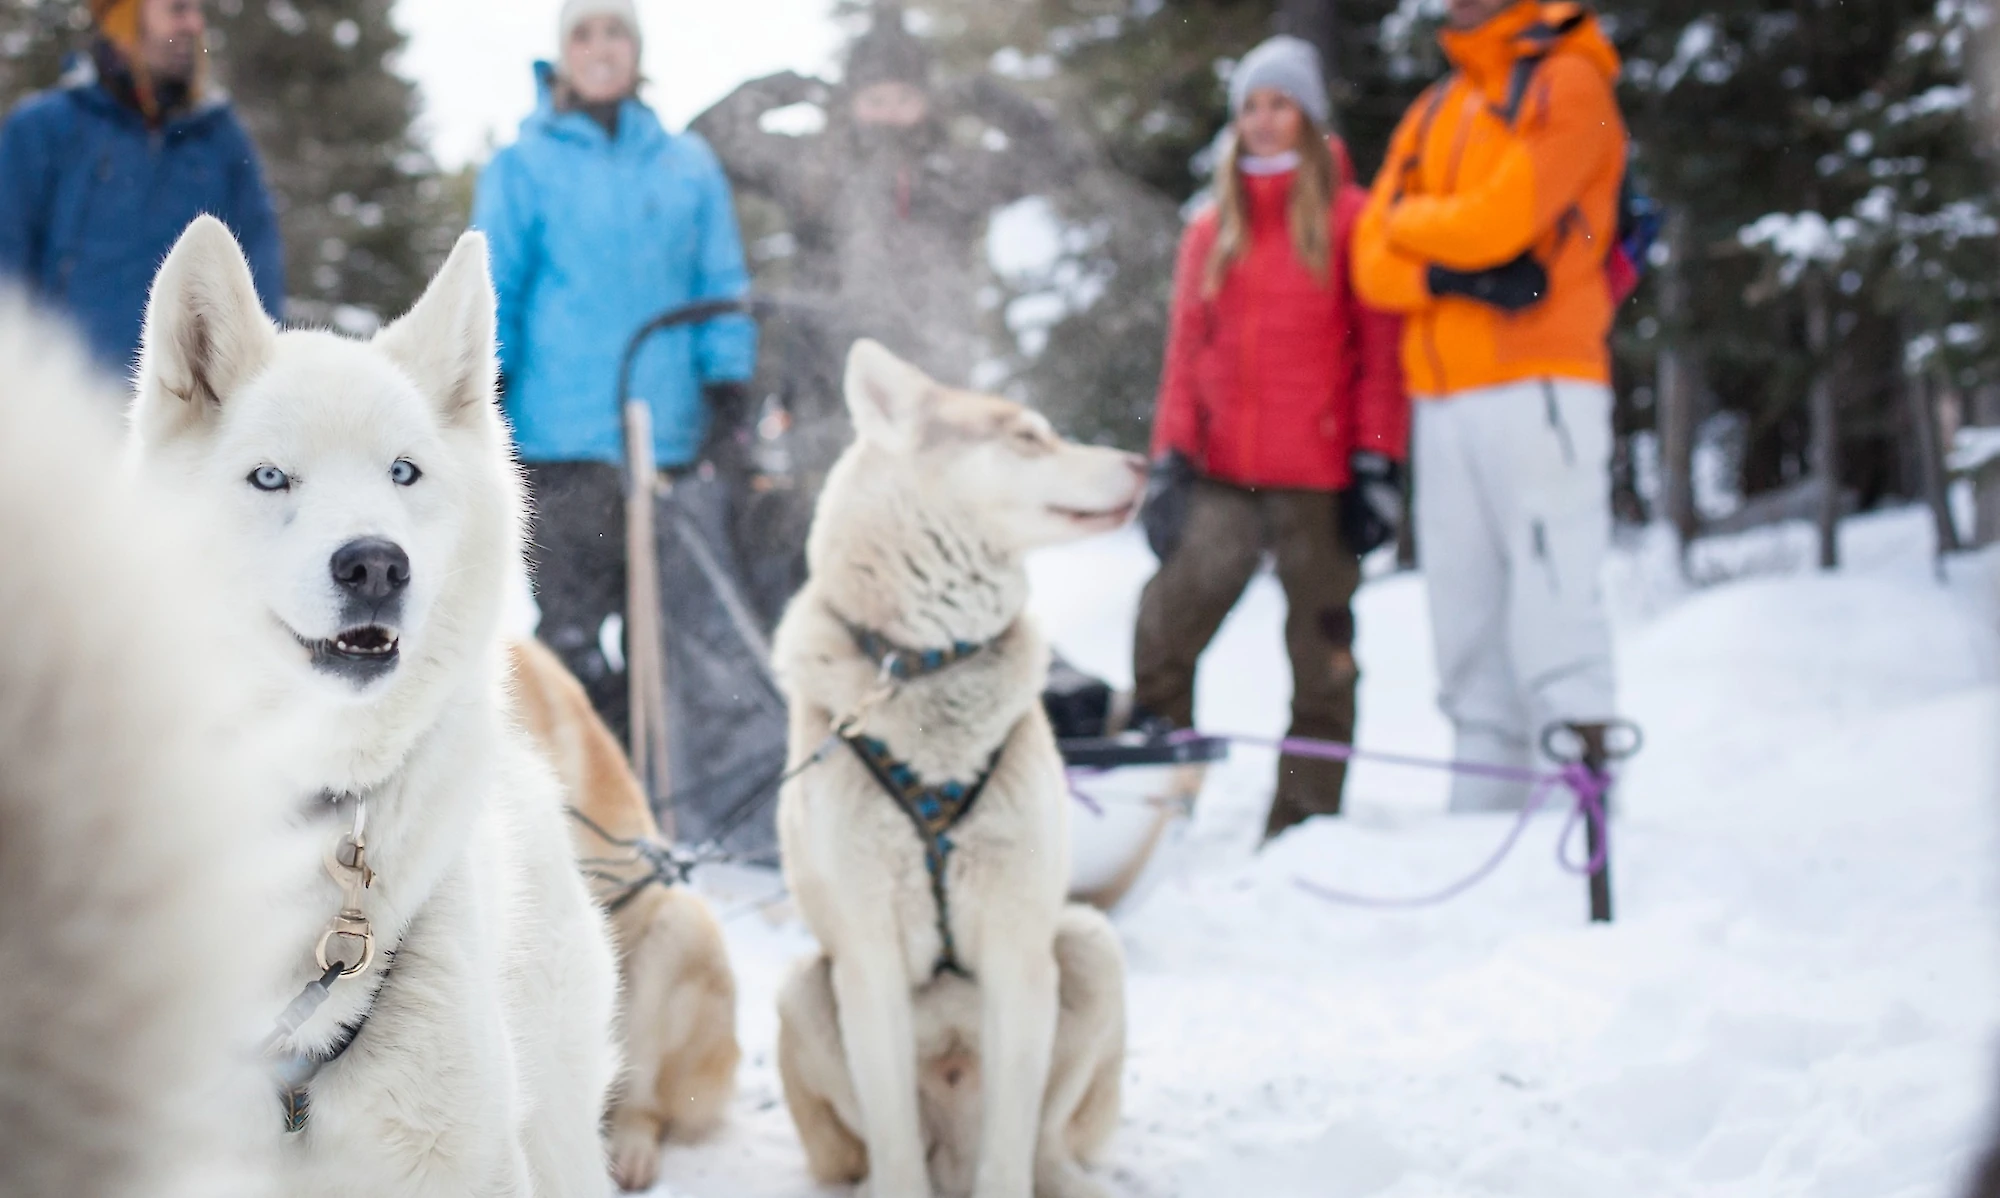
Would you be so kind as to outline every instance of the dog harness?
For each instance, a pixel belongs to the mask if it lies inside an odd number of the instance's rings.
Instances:
[[[970,812],[997,767],[1002,750],[997,748],[985,769],[970,784],[953,781],[930,787],[905,763],[894,757],[885,743],[872,737],[850,735],[842,738],[872,776],[911,821],[921,843],[935,907],[941,946],[932,977],[947,975],[970,977],[959,961],[950,924],[946,868],[955,846],[949,834]]]
[[[999,765],[1006,739],[993,753],[985,768],[970,782],[953,780],[932,786],[879,739],[849,730],[838,734],[874,780],[910,820],[922,846],[934,904],[941,949],[932,976],[971,977],[959,961],[950,922],[947,868],[955,847],[950,833],[968,816]],[[958,641],[945,649],[911,650],[836,614],[861,652],[878,665],[883,680],[898,685],[938,674],[990,648],[997,640],[981,643]]]
[[[394,949],[384,954],[384,965],[375,988],[359,1017],[342,1025],[334,1041],[326,1049],[313,1053],[298,1052],[275,1055],[271,1058],[271,1070],[277,1084],[286,1135],[305,1131],[310,1115],[310,1084],[325,1067],[341,1057],[354,1043],[367,1023],[376,1001],[388,981],[394,962]],[[309,1002],[308,1016],[324,999],[332,981],[338,980],[345,966],[336,962],[321,978],[314,980],[294,1003],[294,1008]]]
[[[647,837],[626,838],[615,835],[574,805],[566,807],[566,813],[607,844],[627,852],[630,856],[585,858],[579,861],[586,879],[594,884],[593,891],[604,885],[612,888],[593,895],[607,914],[617,914],[654,883],[668,889],[688,882],[692,871],[699,862],[664,841]],[[633,867],[641,871],[636,875],[617,872]]]

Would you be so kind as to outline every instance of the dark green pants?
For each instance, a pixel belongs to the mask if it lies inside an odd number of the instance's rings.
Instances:
[[[1360,580],[1360,563],[1338,534],[1333,495],[1315,491],[1250,490],[1203,479],[1195,482],[1182,541],[1145,588],[1137,622],[1134,652],[1136,705],[1185,727],[1192,727],[1197,660],[1255,575],[1266,550],[1272,551],[1289,607],[1285,633],[1294,684],[1290,735],[1349,743],[1353,735],[1358,674],[1352,651],[1354,625],[1350,603]],[[1284,756],[1265,835],[1271,836],[1313,815],[1340,813],[1345,764]]]

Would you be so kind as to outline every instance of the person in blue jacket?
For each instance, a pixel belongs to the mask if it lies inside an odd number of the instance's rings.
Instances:
[[[37,301],[68,316],[79,328],[99,363],[123,377],[135,366],[146,299],[157,267],[188,224],[203,213],[218,217],[233,231],[249,258],[260,300],[275,319],[283,312],[283,241],[254,147],[227,102],[204,89],[205,25],[200,0],[91,0],[96,35],[89,57],[78,62],[59,88],[28,97],[0,127],[0,280],[25,289]]]
[[[614,731],[625,737],[627,700],[610,620],[622,614],[625,597],[622,489],[623,444],[616,375],[627,340],[653,316],[691,301],[741,296],[749,283],[729,185],[716,157],[697,135],[671,133],[638,97],[640,32],[632,0],[567,0],[560,15],[561,66],[537,63],[540,107],[523,122],[518,140],[495,156],[478,181],[472,222],[488,236],[498,300],[504,399],[537,513],[534,553],[541,636],[581,680]],[[664,471],[681,472],[698,462],[717,427],[726,433],[748,418],[747,384],[755,365],[755,326],[746,318],[731,318],[652,337],[635,363],[631,394],[650,401],[657,463]]]

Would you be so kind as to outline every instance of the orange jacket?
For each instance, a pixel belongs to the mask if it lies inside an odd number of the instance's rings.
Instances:
[[[1620,60],[1592,17],[1575,4],[1522,1],[1475,30],[1441,34],[1441,44],[1458,71],[1419,97],[1397,130],[1357,230],[1354,259],[1355,285],[1366,303],[1407,316],[1402,360],[1411,393],[1428,398],[1545,376],[1609,383],[1608,335],[1614,310],[1604,267],[1615,242],[1618,193],[1626,161],[1627,133],[1613,93]],[[1431,265],[1472,272],[1509,262],[1531,249],[1550,277],[1549,293],[1535,306],[1513,314],[1466,298],[1432,295],[1426,278]],[[1511,126],[1503,115],[1518,60],[1542,54]]]

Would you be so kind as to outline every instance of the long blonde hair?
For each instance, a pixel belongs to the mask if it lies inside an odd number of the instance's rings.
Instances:
[[[1329,213],[1337,181],[1337,166],[1327,133],[1309,118],[1303,118],[1299,146],[1300,164],[1292,182],[1288,204],[1288,220],[1291,242],[1300,260],[1321,284],[1327,283],[1331,276]],[[1232,267],[1248,252],[1250,237],[1247,195],[1240,164],[1242,153],[1240,137],[1232,130],[1225,141],[1218,169],[1218,232],[1207,262],[1203,288],[1205,299],[1217,297]]]

